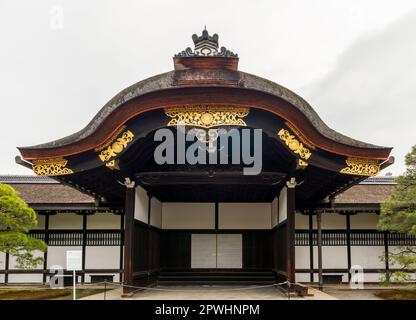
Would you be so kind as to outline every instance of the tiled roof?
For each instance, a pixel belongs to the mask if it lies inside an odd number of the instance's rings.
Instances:
[[[30,204],[71,204],[75,203],[82,204],[94,204],[94,198],[68,186],[60,184],[59,182],[51,178],[39,176],[4,175],[0,177],[0,182],[12,185],[20,194],[23,199]],[[380,176],[366,179],[359,184],[353,186],[337,196],[334,202],[342,204],[373,204],[382,203],[391,193],[395,185],[394,177],[390,176]]]
[[[64,185],[53,179],[48,177],[38,176],[7,175],[6,175],[0,176],[0,182],[8,184],[12,186],[28,204],[32,205],[41,204],[75,204],[73,203],[82,204],[94,204],[94,198],[68,186]]]

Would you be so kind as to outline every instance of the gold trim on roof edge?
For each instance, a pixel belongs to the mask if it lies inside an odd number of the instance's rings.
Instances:
[[[53,158],[55,159],[34,160],[32,164],[32,168],[35,174],[41,176],[51,176],[66,175],[74,173],[71,169],[66,167],[68,160],[67,160],[63,158]]]
[[[208,128],[225,125],[232,126],[247,126],[243,118],[247,116],[250,112],[249,108],[244,107],[224,106],[185,106],[168,108],[164,109],[166,115],[171,118],[167,126],[176,126],[180,125],[201,127],[204,128]]]

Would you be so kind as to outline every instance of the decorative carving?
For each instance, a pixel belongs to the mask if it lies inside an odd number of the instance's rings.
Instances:
[[[111,158],[115,157],[123,151],[132,140],[133,142],[134,135],[130,130],[126,130],[128,131],[123,132],[119,138],[118,138],[113,142],[105,149],[100,152],[99,157],[103,162],[108,162]]]
[[[194,51],[189,47],[174,56],[177,57],[205,57],[209,56],[216,57],[220,57],[237,58],[238,55],[229,50],[228,51],[225,47],[221,47],[220,51],[218,51],[219,46],[218,41],[218,34],[215,34],[212,36],[209,35],[207,29],[203,30],[203,31],[201,36],[197,36],[195,33],[192,37],[195,46]]]
[[[297,159],[297,169],[305,169],[308,165],[309,164],[305,161],[301,159]]]
[[[119,160],[117,159],[113,159],[115,160],[112,160],[106,163],[105,166],[111,170],[120,170],[119,164]]]
[[[305,147],[304,146],[298,139],[287,130],[283,128],[277,133],[279,137],[282,141],[286,142],[285,143],[292,152],[300,156],[301,159],[307,160],[312,155],[309,149]]]
[[[73,170],[66,168],[66,166],[68,162],[69,161],[63,158],[56,158],[54,159],[38,160],[34,160],[32,166],[32,168],[35,174],[41,176],[54,176],[72,174]]]
[[[126,126],[124,125],[122,126],[116,130],[114,134],[108,139],[107,139],[105,143],[96,148],[95,149],[94,151],[98,152],[108,148],[120,135],[126,128]]]
[[[341,173],[353,175],[372,176],[374,176],[378,174],[380,170],[380,162],[376,160],[369,159],[353,158],[347,158],[345,161],[347,165],[348,166],[340,170]]]
[[[192,126],[208,128],[225,125],[232,126],[248,126],[242,118],[246,117],[249,113],[249,108],[226,106],[196,106],[192,107],[184,106],[182,107],[178,107],[165,109],[165,114],[171,118],[172,118],[166,126],[178,126],[176,125]]]

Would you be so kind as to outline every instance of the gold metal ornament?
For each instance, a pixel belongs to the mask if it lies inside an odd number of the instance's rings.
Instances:
[[[312,154],[308,148],[304,147],[304,145],[298,140],[296,136],[291,134],[288,130],[282,128],[278,133],[279,138],[283,141],[285,142],[285,143],[292,152],[300,156],[300,158],[304,159],[305,160],[309,159]]]
[[[133,141],[134,135],[129,129],[121,134],[121,136],[111,143],[108,147],[104,149],[100,152],[99,157],[102,162],[107,162],[112,159],[111,158],[115,157],[119,154],[126,148],[129,143]]]
[[[54,158],[56,159],[35,160],[33,161],[32,168],[35,174],[41,176],[52,176],[65,175],[72,174],[73,172],[74,171],[66,167],[68,160],[67,160],[63,158]]]
[[[181,125],[208,128],[225,125],[232,126],[248,126],[243,119],[249,114],[249,108],[229,106],[183,106],[179,107],[167,108],[164,111],[167,116],[171,118],[167,126],[176,126]]]
[[[308,165],[309,164],[305,161],[301,159],[297,159],[297,169],[302,169],[302,170],[306,168]]]
[[[115,160],[112,160],[106,163],[105,166],[111,170],[120,170],[119,164],[119,160],[117,159],[113,159]]]
[[[354,158],[348,158],[345,160],[347,167],[344,168],[340,170],[341,173],[353,175],[372,176],[374,176],[378,174],[380,170],[380,162],[377,160],[368,159]]]

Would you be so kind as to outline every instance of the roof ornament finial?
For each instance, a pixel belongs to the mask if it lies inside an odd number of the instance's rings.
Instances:
[[[228,50],[224,47],[222,47],[218,50],[219,46],[218,41],[219,37],[216,33],[210,36],[207,30],[205,25],[201,36],[194,34],[192,35],[192,39],[194,43],[194,51],[189,47],[183,51],[175,55],[175,57],[209,57],[207,56],[217,57],[238,58],[238,55]]]

